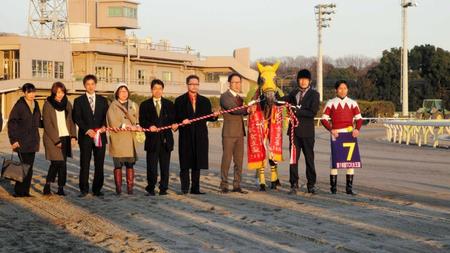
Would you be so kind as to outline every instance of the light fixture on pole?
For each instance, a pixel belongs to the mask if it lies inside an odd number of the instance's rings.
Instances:
[[[335,13],[336,4],[319,4],[315,6],[315,12],[317,24],[318,32],[318,47],[317,70],[317,89],[320,95],[320,101],[323,101],[323,63],[322,59],[323,55],[322,48],[322,29],[325,28],[330,27],[331,15]]]

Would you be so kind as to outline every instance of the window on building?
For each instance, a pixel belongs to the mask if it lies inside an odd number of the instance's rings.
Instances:
[[[20,71],[20,67],[19,50],[0,50],[0,80],[6,80],[15,79],[19,78]]]
[[[123,8],[121,7],[109,7],[108,10],[108,16],[111,17],[122,17],[123,15]]]
[[[113,74],[112,67],[100,66],[96,66],[95,68],[95,72],[98,79],[100,81],[108,82],[109,83],[113,81]]]
[[[64,79],[64,62],[55,62],[55,73],[54,78],[57,79]]]
[[[48,79],[52,79],[54,75],[54,63],[53,61],[41,60],[32,60],[32,73],[33,77],[44,78]]]
[[[146,80],[147,80],[147,75],[145,70],[140,69],[136,71],[138,72],[136,74],[137,84],[139,85],[144,85]]]
[[[136,19],[137,17],[137,9],[135,8],[131,8],[125,7],[123,10],[124,14],[123,16],[128,18],[132,18]]]
[[[165,81],[172,81],[172,72],[171,72],[166,71],[162,72],[162,80]]]
[[[43,61],[43,77],[46,78],[53,78],[54,64],[52,61]]]
[[[109,7],[108,10],[108,16],[111,17],[124,17],[137,19],[137,8],[123,7],[119,7],[115,6],[117,7]]]
[[[39,60],[32,60],[32,76],[34,77],[38,77],[38,76],[40,72],[41,66],[41,61]]]
[[[228,72],[210,72],[205,74],[205,82],[219,82],[219,77],[224,75],[227,76],[231,73]]]

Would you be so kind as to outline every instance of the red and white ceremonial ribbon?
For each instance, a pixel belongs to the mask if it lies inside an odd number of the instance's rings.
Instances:
[[[96,147],[102,147],[102,143],[101,134],[100,136],[101,131],[97,130],[95,135],[94,138],[94,143]]]
[[[286,106],[289,116],[289,122],[291,126],[290,139],[291,146],[290,159],[290,164],[296,164],[297,162],[297,154],[296,147],[294,141],[295,128],[299,125],[299,123],[298,119],[295,115],[292,109],[293,106],[287,103],[286,102]]]
[[[94,138],[94,142],[96,147],[102,147],[101,137],[101,133],[113,131],[114,132],[126,131],[137,132],[151,132],[150,128],[142,128],[138,130],[135,130],[129,127],[124,128],[112,127],[104,127],[106,128],[95,129],[96,134]],[[244,105],[227,110],[223,110],[218,112],[217,114],[213,113],[196,118],[189,120],[189,124],[191,123],[203,120],[214,117],[217,115],[222,115],[220,114],[228,113],[243,109],[246,109],[251,106],[259,102],[259,100],[254,100],[248,103],[248,105]],[[167,126],[157,128],[157,131],[160,131],[172,129],[172,124]],[[178,123],[177,125],[178,127],[188,125],[188,124]]]
[[[137,132],[151,132],[150,128],[133,129],[129,127],[123,128],[104,127],[106,128],[95,129],[96,133],[94,139],[94,143],[96,147],[102,147],[101,133],[113,131],[114,132],[124,131]],[[218,116],[219,115],[236,111],[248,108],[255,104],[260,102],[260,100],[252,100],[246,105],[244,105],[227,110],[223,110],[216,113],[213,113],[189,120],[189,124],[191,123],[199,121]],[[292,111],[293,106],[286,102],[285,105],[289,113],[290,120],[292,127],[296,127],[298,124],[298,120],[295,115]],[[157,131],[160,131],[172,129],[172,124],[167,126],[157,128]],[[178,123],[177,125],[178,127],[188,125],[188,124]],[[291,131],[291,143],[293,143],[293,131]],[[294,146],[294,151],[295,153],[295,145],[291,145]],[[293,155],[291,150],[291,156]],[[292,161],[292,157],[291,157],[291,161]]]

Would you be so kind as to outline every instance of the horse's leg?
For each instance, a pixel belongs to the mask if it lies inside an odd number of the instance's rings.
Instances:
[[[277,163],[275,161],[271,160],[269,160],[269,163],[271,167],[271,189],[277,189],[277,186],[281,186],[281,184],[279,180],[279,177]]]
[[[259,191],[265,191],[266,184],[265,179],[265,168],[263,167],[259,168],[261,169],[257,169],[257,181],[259,184]]]

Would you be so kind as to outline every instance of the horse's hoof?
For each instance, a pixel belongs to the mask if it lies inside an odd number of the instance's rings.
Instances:
[[[275,182],[271,182],[271,187],[269,187],[273,190],[276,190],[277,189],[277,185],[276,180]]]
[[[278,178],[275,182],[277,186],[281,186],[280,180]]]
[[[260,191],[266,191],[266,188],[265,184],[260,184],[259,192]]]

